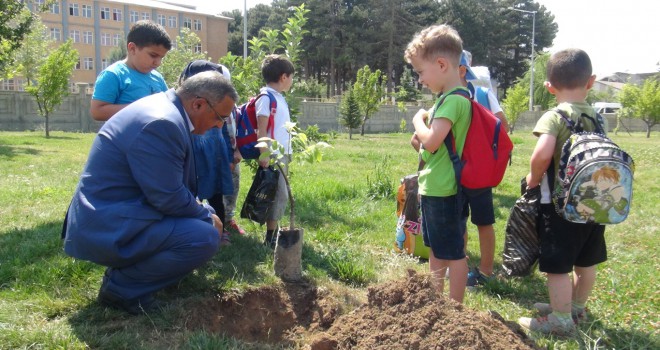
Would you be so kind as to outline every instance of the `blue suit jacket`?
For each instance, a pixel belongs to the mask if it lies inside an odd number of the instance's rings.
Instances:
[[[172,224],[156,234],[142,234],[145,229],[167,217],[191,218],[205,221],[212,225],[209,211],[196,201],[196,178],[194,157],[191,144],[191,132],[188,125],[188,119],[173,89],[163,93],[155,94],[136,101],[119,112],[103,125],[94,141],[85,167],[69,208],[65,225],[65,252],[74,257],[110,266],[129,265],[155,249],[167,238],[174,228],[176,220],[169,220]]]

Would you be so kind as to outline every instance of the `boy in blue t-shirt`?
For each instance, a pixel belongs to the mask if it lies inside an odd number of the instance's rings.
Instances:
[[[169,36],[164,28],[156,23],[145,20],[136,22],[131,28],[127,36],[127,57],[123,60],[114,63],[101,72],[97,78],[94,88],[90,110],[93,119],[99,121],[106,121],[127,105],[139,99],[160,92],[167,91],[167,86],[161,74],[154,70],[160,66],[163,58],[171,48],[172,44]]]
[[[421,196],[422,228],[425,245],[430,246],[429,262],[432,282],[437,294],[443,293],[445,273],[449,267],[449,298],[462,303],[465,293],[468,270],[464,248],[464,228],[460,196],[452,163],[444,141],[450,131],[453,135],[457,154],[461,157],[471,116],[471,102],[464,97],[452,93],[459,89],[467,90],[463,87],[459,73],[459,61],[462,51],[462,40],[456,30],[447,25],[436,25],[427,28],[418,33],[408,45],[405,54],[406,61],[411,64],[419,76],[419,82],[426,86],[434,93],[442,93],[431,111],[420,109],[412,120],[415,130],[412,143],[419,146],[419,154],[425,165],[419,170],[418,191]]]

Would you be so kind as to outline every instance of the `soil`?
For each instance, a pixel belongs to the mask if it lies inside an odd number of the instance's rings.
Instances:
[[[250,290],[240,295],[225,296],[220,299],[209,299],[188,307],[190,317],[185,325],[190,329],[204,329],[210,332],[223,333],[247,342],[297,347],[313,350],[350,349],[538,349],[534,344],[515,323],[506,321],[496,313],[478,312],[441,296],[437,298],[431,291],[428,275],[421,275],[411,271],[407,279],[368,288],[368,301],[351,312],[341,315],[342,305],[335,297],[311,284],[304,283],[262,287]]]

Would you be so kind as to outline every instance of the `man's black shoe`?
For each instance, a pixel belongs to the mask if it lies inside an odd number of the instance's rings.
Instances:
[[[98,297],[98,301],[101,305],[125,311],[132,315],[137,315],[142,313],[146,313],[156,311],[160,309],[162,305],[151,294],[145,297],[132,299],[123,299],[108,291],[100,291]]]

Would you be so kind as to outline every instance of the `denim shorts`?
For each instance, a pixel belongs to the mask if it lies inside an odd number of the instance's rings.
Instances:
[[[465,258],[464,243],[464,238],[465,226],[462,213],[462,208],[459,204],[457,196],[440,197],[426,196],[421,195],[422,228],[424,244],[430,247],[434,256],[438,259],[447,260],[459,260]]]
[[[491,225],[495,223],[492,188],[475,191],[472,190],[464,189],[464,196],[463,198],[465,202],[463,213],[465,217],[470,216],[472,224],[479,226],[484,226]]]

